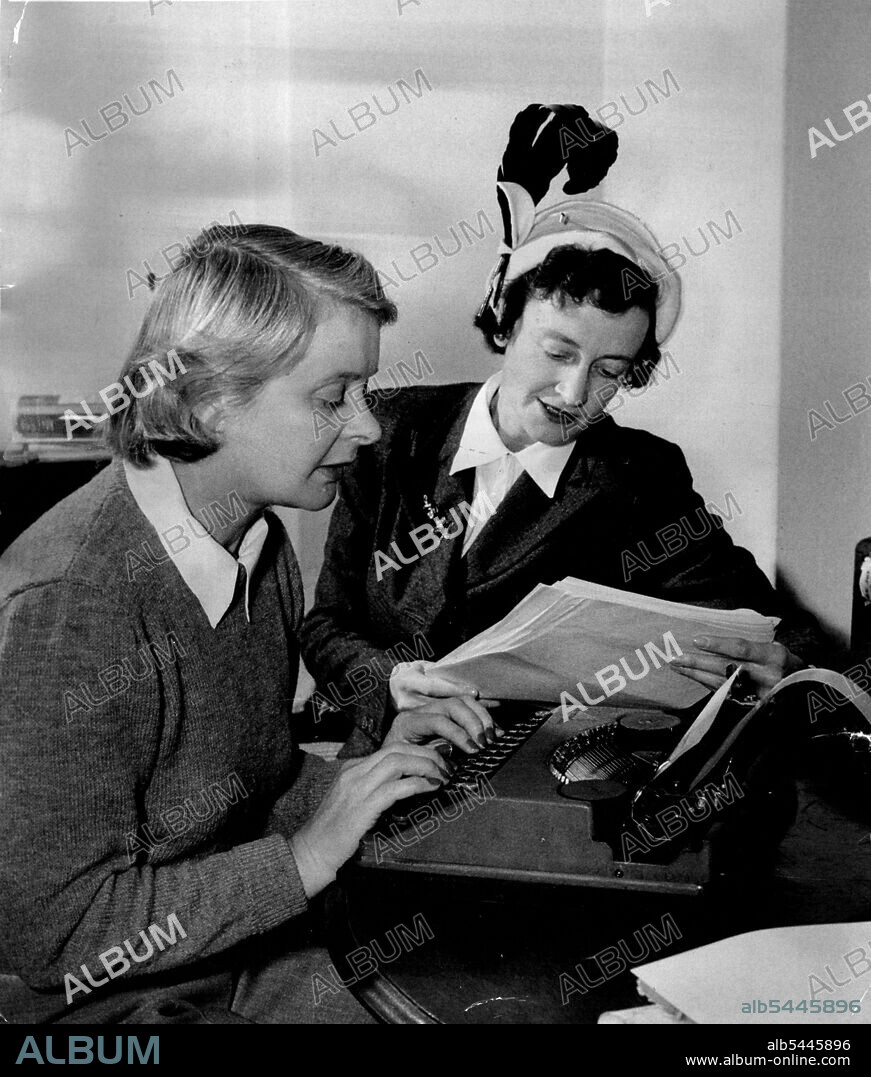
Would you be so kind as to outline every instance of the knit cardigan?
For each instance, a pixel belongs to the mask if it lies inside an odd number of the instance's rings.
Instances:
[[[292,740],[291,717],[298,658],[296,636],[303,610],[303,590],[293,549],[277,516],[266,513],[270,531],[250,584],[250,624],[245,617],[243,588],[238,586],[232,605],[214,630],[170,559],[148,560],[147,551],[161,550],[159,539],[129,492],[121,464],[117,462],[41,518],[5,552],[0,566],[0,971],[17,973],[33,989],[62,993],[59,1002],[79,1004],[99,986],[101,992],[220,955],[306,911],[307,901],[288,838],[316,807],[335,775],[335,767],[300,752]]]

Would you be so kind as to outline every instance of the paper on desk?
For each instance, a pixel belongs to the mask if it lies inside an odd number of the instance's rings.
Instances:
[[[645,996],[645,988],[697,1023],[871,1024],[871,966],[866,957],[871,954],[871,921],[852,923],[785,927],[749,932],[631,969],[639,981],[639,993]],[[810,1002],[840,1002],[860,1001],[860,1013],[811,1013]],[[744,1012],[741,1004],[764,1001],[767,1012]],[[773,1017],[768,1004],[770,999],[780,1001],[781,1011]],[[795,1011],[794,1005],[804,1000],[809,1004],[803,1011]],[[784,1001],[793,1001],[793,1012],[782,1011]]]
[[[710,691],[669,664],[674,658],[693,648],[692,639],[699,635],[729,635],[769,643],[778,621],[747,610],[717,610],[660,600],[569,578],[554,585],[539,585],[503,619],[436,662],[434,669],[475,684],[485,696],[559,702],[567,692],[585,710],[614,696],[620,706],[683,709],[702,699]]]

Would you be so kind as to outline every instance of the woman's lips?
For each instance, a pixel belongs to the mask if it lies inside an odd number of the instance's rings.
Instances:
[[[338,481],[345,468],[351,464],[354,460],[348,460],[330,464],[320,465],[318,470],[325,474],[332,481]]]
[[[547,403],[539,398],[538,400],[547,419],[556,425],[564,427],[581,424],[585,421],[583,414],[566,410]]]

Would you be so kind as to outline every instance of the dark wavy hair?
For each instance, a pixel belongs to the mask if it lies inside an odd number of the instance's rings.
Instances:
[[[550,299],[561,308],[568,302],[579,304],[586,301],[607,313],[620,314],[632,308],[640,308],[650,315],[648,330],[628,376],[630,386],[638,388],[646,385],[662,355],[656,340],[656,309],[658,297],[658,286],[643,269],[622,255],[607,249],[590,250],[576,245],[566,245],[552,249],[541,264],[509,282],[503,292],[498,318],[488,306],[475,320],[491,351],[503,354],[506,346],[498,338],[510,339],[530,299]]]
[[[248,405],[269,380],[292,369],[303,357],[319,320],[331,306],[346,304],[370,314],[380,327],[396,321],[396,306],[385,295],[373,266],[360,254],[296,234],[284,228],[262,225],[217,226],[204,230],[185,251],[176,267],[159,283],[136,340],[118,379],[130,388],[129,403],[113,412],[108,423],[107,440],[115,453],[137,466],[148,467],[154,455],[190,462],[208,456],[221,446],[220,425],[226,411]],[[170,375],[149,377],[156,369]]]

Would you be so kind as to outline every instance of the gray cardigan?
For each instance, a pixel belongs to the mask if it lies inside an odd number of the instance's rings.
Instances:
[[[128,574],[129,552],[160,549],[158,537],[131,496],[118,462],[33,524],[0,558],[0,849],[0,971],[15,972],[31,987],[52,993],[40,1012],[66,1012],[72,983],[72,1006],[86,1005],[149,977],[215,967],[215,958],[307,910],[307,901],[287,838],[321,801],[335,768],[297,751],[289,723],[298,658],[296,635],[304,604],[296,559],[280,521],[268,513],[269,535],[250,585],[251,624],[246,622],[240,587],[230,609],[214,630],[171,562]],[[173,937],[171,944],[153,932],[152,924]]]

